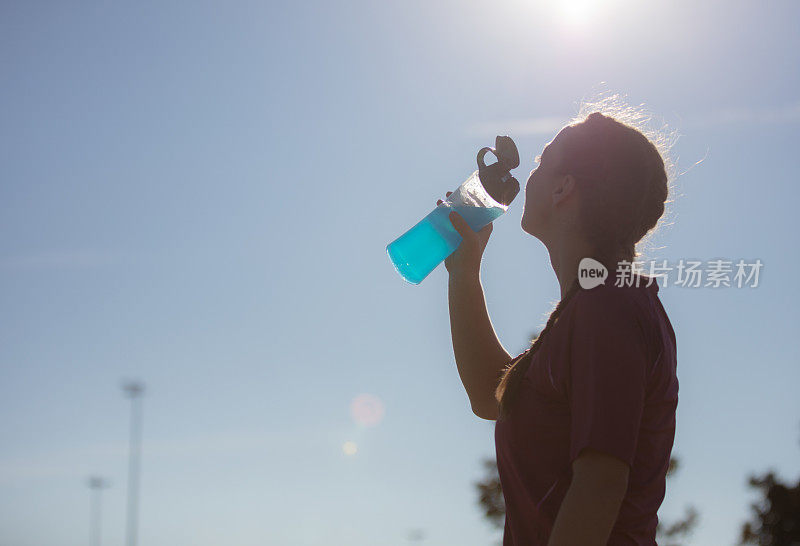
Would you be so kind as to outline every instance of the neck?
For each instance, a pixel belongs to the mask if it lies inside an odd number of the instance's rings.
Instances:
[[[592,251],[588,244],[581,238],[571,234],[564,233],[561,238],[547,245],[550,258],[551,264],[558,280],[560,286],[561,298],[563,299],[571,286],[576,281],[580,262],[583,258],[592,256]]]

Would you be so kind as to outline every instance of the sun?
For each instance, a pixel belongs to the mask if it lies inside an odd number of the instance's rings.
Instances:
[[[583,26],[589,23],[593,16],[596,15],[598,0],[560,0],[557,5],[563,22],[571,26]]]

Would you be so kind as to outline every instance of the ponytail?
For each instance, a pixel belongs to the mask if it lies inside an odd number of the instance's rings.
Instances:
[[[530,366],[533,356],[540,347],[545,337],[555,324],[566,305],[581,289],[577,277],[570,288],[551,313],[545,327],[532,343],[530,348],[510,362],[505,368],[502,374],[501,379],[495,391],[495,397],[498,403],[500,419],[507,418],[518,394],[522,379],[525,375]]]

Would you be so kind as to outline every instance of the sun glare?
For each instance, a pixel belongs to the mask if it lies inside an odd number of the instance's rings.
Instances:
[[[558,5],[562,19],[565,23],[571,26],[582,26],[587,24],[595,14],[597,6],[597,0],[561,0]]]

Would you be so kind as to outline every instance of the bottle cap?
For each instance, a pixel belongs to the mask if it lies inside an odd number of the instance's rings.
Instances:
[[[517,147],[511,138],[507,136],[496,136],[495,148],[485,147],[478,152],[477,160],[479,169],[479,178],[484,188],[494,200],[506,206],[510,204],[519,192],[520,186],[517,180],[511,175],[510,170],[518,167],[520,162]],[[487,166],[484,161],[484,156],[490,152],[497,158],[497,162]]]

